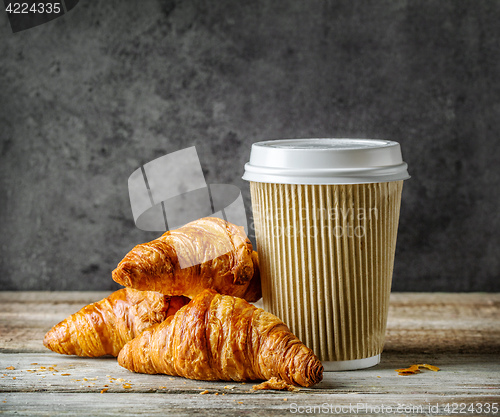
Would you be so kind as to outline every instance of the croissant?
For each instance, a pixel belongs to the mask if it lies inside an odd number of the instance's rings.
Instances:
[[[159,373],[201,380],[232,380],[236,381],[278,379],[292,385],[309,387],[321,381],[323,370],[322,364],[312,351],[299,341],[284,323],[275,316],[239,298],[219,294],[209,289],[200,293],[174,315],[169,317],[165,321],[146,330],[139,336],[126,344],[118,356],[118,363],[131,371],[152,374]]]
[[[222,294],[237,296],[252,302],[261,298],[260,278],[255,269],[252,244],[244,233],[244,229],[219,218],[207,217],[189,223],[179,229],[168,231],[153,241],[135,246],[118,265],[112,274],[113,279],[119,284],[140,290],[158,291],[163,294],[173,296],[183,295],[192,298],[205,289],[211,288]]]
[[[185,297],[168,297],[155,292],[139,291],[127,288],[118,290],[100,301],[88,305],[56,325],[46,334],[43,343],[49,349],[55,352],[63,354],[93,357],[108,355],[117,356],[123,346],[147,328],[154,324],[159,323],[188,303],[189,299]]]

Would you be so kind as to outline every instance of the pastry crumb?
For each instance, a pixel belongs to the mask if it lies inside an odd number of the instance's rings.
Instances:
[[[199,393],[201,395],[207,394],[210,392],[207,390],[205,390]]]
[[[6,367],[5,369],[10,370],[15,370],[15,367],[13,366],[8,366],[10,367]]]
[[[131,389],[132,387],[132,385],[130,384],[124,384],[122,385],[124,389]]]
[[[102,394],[108,391],[109,388],[104,388],[99,392]]]
[[[396,369],[395,371],[401,376],[405,376],[420,373],[420,368],[425,368],[430,370],[436,372],[440,370],[440,368],[432,365],[426,364],[416,364],[406,368]]]
[[[435,372],[439,371],[440,369],[439,367],[427,364],[420,364],[417,366],[422,367],[428,369]]]
[[[69,376],[72,374],[68,373],[63,373],[65,374],[61,374],[61,376]]]
[[[292,392],[299,391],[299,388],[287,383],[284,381],[275,377],[273,377],[269,379],[269,380],[257,385],[252,386],[252,390],[287,390]]]

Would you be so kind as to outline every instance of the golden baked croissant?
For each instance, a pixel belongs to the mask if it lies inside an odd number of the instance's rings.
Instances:
[[[127,288],[118,290],[106,298],[86,306],[53,327],[45,336],[43,343],[49,349],[57,353],[93,357],[107,355],[117,356],[122,347],[145,329],[164,320],[190,301],[185,297],[168,297],[156,292],[148,291],[139,291]]]
[[[135,372],[154,374],[160,373],[200,380],[230,380],[239,381],[268,379],[275,377],[290,384],[308,387],[320,382],[322,378],[323,366],[312,350],[306,347],[289,329],[284,323],[275,316],[239,298],[219,294],[212,290],[205,290],[194,298],[174,315],[169,317],[163,322],[148,329],[124,346],[118,357],[119,365]]]
[[[207,217],[191,222],[176,230],[168,231],[153,241],[135,246],[118,265],[112,274],[113,279],[122,285],[140,290],[157,291],[166,295],[182,295],[192,298],[205,289],[211,288],[222,294],[232,295],[244,298],[248,301],[256,301],[261,297],[260,278],[254,271],[253,251],[251,243],[242,228],[218,218]]]

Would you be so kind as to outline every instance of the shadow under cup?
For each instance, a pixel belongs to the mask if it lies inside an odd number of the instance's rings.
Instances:
[[[393,141],[357,139],[294,139],[260,142],[253,145],[249,163],[245,165],[244,179],[249,179],[257,245],[260,262],[264,308],[282,319],[299,339],[314,351],[322,362],[326,371],[361,369],[378,364],[383,349],[394,261],[403,180],[409,178],[406,164],[402,161],[400,145]]]

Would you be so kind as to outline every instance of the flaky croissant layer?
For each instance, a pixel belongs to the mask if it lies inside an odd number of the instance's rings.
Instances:
[[[205,290],[194,298],[174,315],[169,317],[163,322],[148,329],[124,346],[118,357],[119,364],[131,371],[152,374],[159,373],[201,380],[232,380],[236,381],[257,380],[265,380],[276,377],[290,384],[308,387],[320,382],[322,378],[323,366],[313,352],[303,344],[293,335],[285,324],[275,316],[239,298],[220,294],[213,290]]]
[[[127,288],[118,290],[102,300],[88,305],[56,325],[46,334],[43,343],[49,349],[55,352],[63,354],[93,357],[108,355],[116,356],[125,344],[140,334],[145,329],[164,320],[190,301],[187,297],[168,297],[154,291],[139,291]]]
[[[122,260],[112,274],[113,279],[121,285],[139,290],[156,291],[166,295],[175,296],[183,295],[192,298],[205,289],[210,288],[220,293],[241,297],[252,302],[261,298],[260,276],[258,274],[258,262],[251,243],[245,234],[244,229],[219,218],[207,217],[192,222],[176,230],[168,231],[153,241],[135,246]]]

